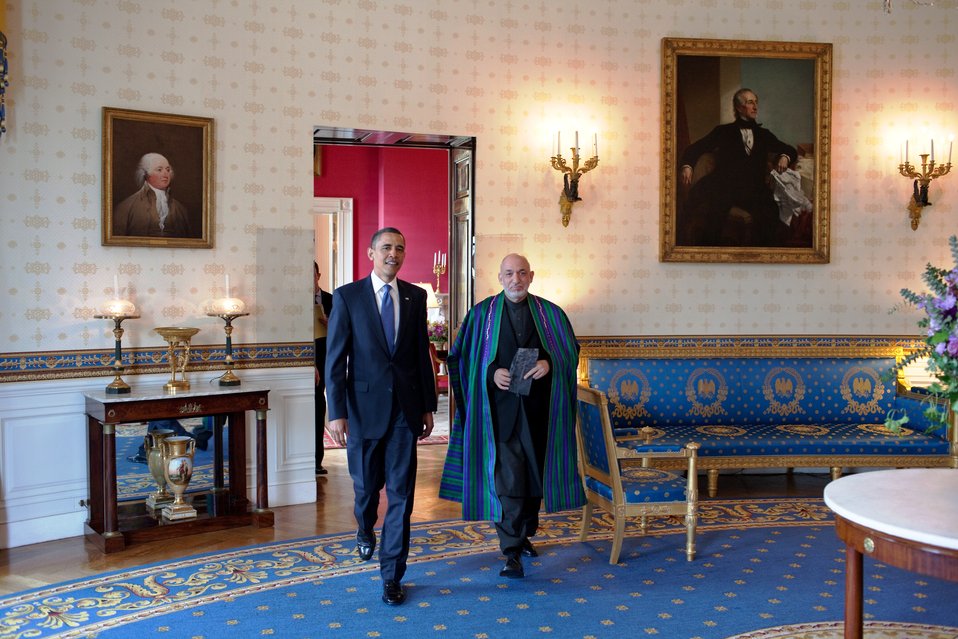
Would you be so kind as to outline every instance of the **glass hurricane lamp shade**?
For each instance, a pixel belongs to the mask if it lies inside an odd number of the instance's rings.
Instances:
[[[107,301],[102,305],[99,314],[95,317],[102,318],[109,318],[120,317],[131,318],[136,316],[136,307],[131,301],[123,299],[112,299]]]
[[[210,316],[219,316],[230,315],[237,316],[247,314],[245,302],[238,298],[227,297],[211,300],[206,307],[206,314]]]

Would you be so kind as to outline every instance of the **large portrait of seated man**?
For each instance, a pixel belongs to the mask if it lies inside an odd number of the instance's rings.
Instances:
[[[807,43],[758,43],[734,41],[664,39],[663,137],[663,197],[661,257],[664,261],[763,262],[828,262],[828,135],[824,75],[830,68],[830,45]]]

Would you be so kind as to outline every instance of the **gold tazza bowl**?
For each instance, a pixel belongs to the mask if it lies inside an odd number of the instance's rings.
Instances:
[[[186,369],[189,363],[191,350],[190,339],[199,332],[199,328],[185,327],[157,327],[152,330],[158,334],[169,344],[169,360],[171,377],[169,382],[163,386],[167,393],[175,393],[181,391],[186,391],[190,389],[190,384],[185,378]],[[177,348],[181,349],[180,354],[176,352]],[[177,373],[181,375],[177,380]]]
[[[177,343],[188,342],[194,335],[198,333],[200,329],[191,327],[158,327],[153,330],[168,342],[173,343]]]

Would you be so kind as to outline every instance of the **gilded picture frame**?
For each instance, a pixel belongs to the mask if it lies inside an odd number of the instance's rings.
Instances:
[[[102,245],[109,246],[187,248],[213,248],[214,190],[214,121],[210,118],[103,107],[102,169]]]
[[[830,258],[830,169],[832,44],[822,43],[666,38],[662,39],[662,130],[660,238],[660,262],[770,263],[827,264]]]

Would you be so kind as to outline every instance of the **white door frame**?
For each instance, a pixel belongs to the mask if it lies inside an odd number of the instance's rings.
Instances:
[[[310,212],[314,216],[322,215],[329,216],[325,223],[332,247],[325,264],[321,271],[332,275],[330,290],[353,281],[353,232],[353,198],[319,197],[314,197]],[[323,223],[317,220],[316,224]]]

